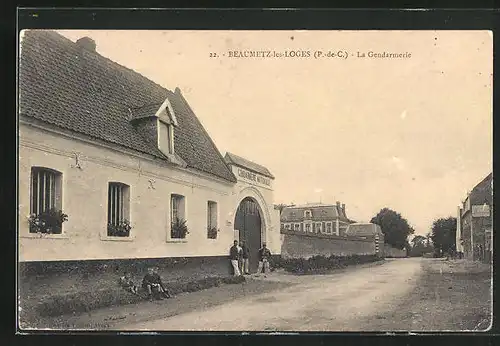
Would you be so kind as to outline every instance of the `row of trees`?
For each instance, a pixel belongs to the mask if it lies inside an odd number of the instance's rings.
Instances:
[[[432,230],[424,236],[420,235],[416,235],[409,241],[410,236],[414,234],[415,230],[401,214],[388,208],[382,208],[369,222],[379,225],[384,235],[385,242],[395,248],[400,249],[407,249],[408,253],[413,256],[420,256],[426,253],[434,252],[440,255],[453,252],[455,248],[456,224],[457,220],[455,217],[441,218],[435,220],[432,225]],[[289,205],[280,204],[275,206],[280,212]]]

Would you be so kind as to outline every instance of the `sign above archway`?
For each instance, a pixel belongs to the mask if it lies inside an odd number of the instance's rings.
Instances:
[[[270,187],[271,185],[271,179],[263,176],[238,167],[237,170],[237,174],[238,178],[242,178],[245,180],[252,181],[250,182],[255,182],[266,185]]]
[[[238,156],[230,153],[226,153],[225,158],[226,162],[231,166],[232,170],[239,182],[243,182],[249,184],[270,189],[272,189],[272,181],[274,180],[274,176],[270,172],[268,169],[262,166]]]

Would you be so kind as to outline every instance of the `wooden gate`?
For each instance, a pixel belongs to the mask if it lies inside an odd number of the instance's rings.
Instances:
[[[256,273],[258,266],[258,251],[261,246],[261,218],[257,202],[251,198],[245,198],[240,204],[236,213],[234,225],[235,229],[239,230],[239,241],[244,241],[249,250],[249,268],[251,273]]]

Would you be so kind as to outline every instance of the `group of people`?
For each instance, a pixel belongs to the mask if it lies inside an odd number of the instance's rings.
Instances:
[[[171,298],[172,296],[167,288],[162,281],[157,268],[148,268],[148,270],[144,277],[142,281],[142,287],[144,291],[147,295],[147,298],[152,301],[153,299],[160,300],[167,298]],[[126,271],[123,276],[119,278],[119,283],[121,287],[130,292],[134,294],[139,295],[139,288],[133,281],[130,274]]]
[[[233,246],[231,246],[229,253],[229,257],[233,270],[234,276],[246,275],[250,275],[249,262],[250,252],[244,241],[239,244],[238,240],[234,240]],[[269,262],[271,257],[271,252],[267,247],[265,242],[262,246],[257,253],[259,261],[257,273],[261,273],[264,272],[264,274],[270,271],[270,266]]]
[[[161,300],[165,298],[171,298],[172,296],[167,288],[162,281],[157,268],[150,267],[142,280],[142,288],[150,300]],[[236,239],[230,249],[229,257],[233,270],[234,276],[250,275],[249,261],[250,255],[249,249],[243,241],[242,241],[240,245]],[[269,262],[271,257],[271,253],[264,242],[257,255],[259,260],[257,273],[266,273],[270,271],[270,266]],[[119,280],[119,285],[127,291],[139,296],[139,288],[134,282],[129,272],[124,272],[124,275]]]

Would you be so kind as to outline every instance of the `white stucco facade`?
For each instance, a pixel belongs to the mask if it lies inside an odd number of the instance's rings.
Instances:
[[[40,126],[21,121],[19,127],[19,189],[18,248],[20,261],[42,261],[178,257],[209,256],[222,256],[227,254],[234,237],[234,217],[240,201],[247,197],[253,198],[259,205],[262,222],[262,238],[274,254],[280,254],[279,212],[273,208],[273,186],[250,181],[238,176],[236,167],[232,167],[239,182],[232,183],[201,172],[168,164],[120,147],[96,141],[57,129]],[[61,208],[69,217],[63,225],[62,234],[40,236],[29,232],[31,167],[45,167],[60,172],[62,180]],[[129,237],[107,237],[107,207],[109,182],[120,182],[129,185],[130,220],[132,227]],[[185,197],[185,212],[189,233],[184,240],[170,239],[170,197],[174,193]],[[207,234],[207,201],[217,202],[217,224],[220,231],[216,239],[208,239]]]

